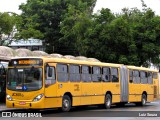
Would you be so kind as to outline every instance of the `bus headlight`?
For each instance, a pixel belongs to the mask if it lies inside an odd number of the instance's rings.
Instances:
[[[7,100],[12,101],[12,97],[10,95],[6,95]]]
[[[32,100],[35,102],[40,100],[43,96],[43,94],[41,94],[37,96]]]

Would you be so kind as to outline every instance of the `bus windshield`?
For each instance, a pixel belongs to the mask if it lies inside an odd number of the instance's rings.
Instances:
[[[9,67],[8,72],[7,87],[8,89],[18,91],[29,91],[40,90],[38,89],[42,88],[42,68],[34,68],[33,66],[29,68],[10,68]]]

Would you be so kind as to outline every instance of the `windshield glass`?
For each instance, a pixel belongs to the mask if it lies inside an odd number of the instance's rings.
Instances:
[[[42,86],[42,68],[36,68],[33,67],[29,68],[12,68],[8,69],[8,73],[7,88],[11,90],[22,91],[28,91],[39,90]]]

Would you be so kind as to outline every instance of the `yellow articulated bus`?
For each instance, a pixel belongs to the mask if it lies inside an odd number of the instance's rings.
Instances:
[[[69,111],[72,106],[90,105],[103,104],[106,108],[110,108],[111,104],[124,105],[125,103],[132,102],[138,105],[144,105],[148,102],[154,101],[158,96],[158,71],[145,68],[141,67],[127,66],[120,64],[114,64],[99,62],[95,62],[79,60],[71,60],[59,58],[41,57],[28,57],[26,58],[14,58],[9,62],[7,79],[6,86],[6,106],[9,108],[23,108],[34,109],[57,108],[62,108],[63,111]]]

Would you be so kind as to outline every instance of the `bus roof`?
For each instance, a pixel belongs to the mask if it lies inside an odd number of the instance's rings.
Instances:
[[[137,70],[142,70],[147,71],[158,72],[158,70],[155,70],[148,68],[143,67],[131,66],[128,65],[127,68]]]
[[[55,58],[50,56],[44,56],[40,57],[15,57],[11,59],[16,59],[31,58],[36,58],[43,59],[44,62],[50,62],[65,63],[80,64],[84,65],[88,65],[107,66],[117,67],[126,66],[128,69],[141,70],[147,71],[158,72],[158,70],[154,70],[149,68],[141,67],[134,66],[128,65],[119,64],[113,63],[107,63],[95,61],[83,60],[72,59],[65,57],[67,58],[63,57],[59,58],[60,57]]]
[[[44,56],[42,57],[15,57],[11,59],[16,59],[31,58],[36,58],[43,59],[44,62],[52,62],[67,63],[80,64],[89,65],[93,65],[108,66],[119,67],[123,65],[124,64],[119,64],[109,63],[99,62],[95,61],[95,62],[91,60],[92,61],[86,60],[81,60],[69,59],[62,57],[64,58],[56,58]]]

